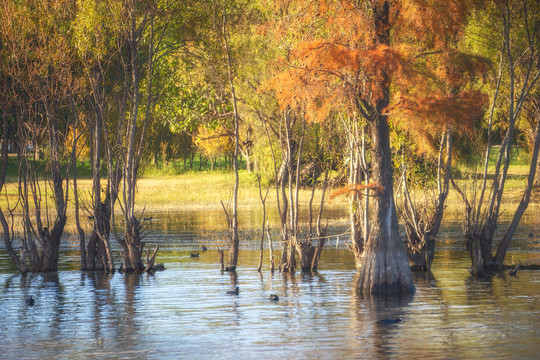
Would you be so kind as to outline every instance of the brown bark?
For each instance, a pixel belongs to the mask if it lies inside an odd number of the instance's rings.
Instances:
[[[446,130],[442,137],[439,152],[439,156],[437,174],[437,182],[438,194],[434,206],[424,203],[418,204],[414,204],[411,200],[406,177],[404,172],[402,183],[404,203],[401,213],[405,221],[406,233],[407,238],[406,247],[410,264],[413,270],[424,271],[430,271],[434,256],[435,250],[435,241],[442,222],[444,212],[445,202],[448,194],[451,175],[452,153],[452,135],[450,130]],[[443,159],[443,151],[446,147],[446,154],[444,162],[444,178],[442,177]]]
[[[536,35],[532,36],[528,25],[535,21],[525,6],[521,7],[511,8],[509,2],[503,2],[498,10],[502,20],[501,32],[503,40],[501,47],[499,70],[499,79],[493,101],[492,114],[496,102],[500,102],[499,91],[501,74],[506,70],[507,84],[507,93],[503,105],[507,112],[507,129],[498,154],[489,195],[484,201],[484,193],[486,188],[488,157],[491,144],[491,120],[488,129],[488,139],[481,194],[479,202],[474,198],[469,202],[463,197],[467,205],[465,235],[466,245],[471,257],[471,266],[470,270],[473,275],[480,275],[487,271],[495,270],[501,267],[508,247],[523,214],[529,203],[537,164],[537,135],[535,135],[535,142],[527,185],[523,197],[505,234],[497,249],[496,256],[492,252],[494,237],[500,216],[505,184],[509,168],[515,125],[524,103],[540,78],[540,70],[537,66],[540,54],[536,46]],[[528,37],[522,39],[527,42],[520,49],[519,44],[512,40],[515,30],[515,24],[520,21],[524,23]],[[534,134],[538,133],[537,123]]]
[[[229,47],[228,36],[226,28],[227,24],[227,19],[226,10],[224,7],[223,12],[223,24],[222,31],[224,47],[226,53],[228,74],[234,112],[234,130],[235,146],[232,161],[235,178],[233,193],[233,201],[231,235],[231,241],[229,253],[228,271],[235,271],[237,266],[239,246],[238,221],[238,200],[239,178],[238,160],[239,152],[239,114],[237,104],[236,92],[233,79],[231,52]]]
[[[314,236],[312,229],[312,203],[316,187],[314,183],[309,204],[309,229],[307,239],[299,239],[297,234],[294,243],[299,258],[301,270],[303,272],[307,272],[316,271],[318,267],[320,258],[326,241],[325,237],[326,235],[326,228],[321,228],[321,221],[324,205],[325,194],[328,180],[328,170],[326,170],[318,215],[316,229],[316,235]]]
[[[537,162],[536,169],[536,173],[533,187],[536,188],[540,188],[540,158]]]
[[[218,248],[217,247],[217,251],[219,255],[220,259],[220,267],[221,271],[225,271],[224,258],[224,251]]]
[[[30,270],[25,262],[20,259],[12,245],[13,240],[11,235],[12,233],[11,229],[6,219],[2,208],[0,206],[0,223],[2,224],[3,234],[3,241],[9,256],[15,266],[21,273],[25,273]],[[4,187],[8,164],[8,120],[4,110],[2,113],[2,122],[3,136],[0,150],[2,159],[2,166],[0,169],[0,193]]]
[[[398,230],[398,222],[393,198],[393,171],[391,161],[388,124],[385,116],[380,115],[371,123],[373,168],[372,175],[374,181],[383,187],[382,193],[378,195],[374,203],[373,210],[374,215],[370,235],[366,244],[364,256],[360,265],[359,290],[364,293],[407,293],[414,292],[415,288],[411,270],[407,259],[407,255]]]
[[[125,137],[118,136],[117,140],[123,140],[126,146],[120,146],[122,154],[109,158],[109,187],[112,197],[116,198],[120,176],[123,181],[122,212],[125,222],[125,229],[123,239],[118,236],[114,227],[114,205],[110,206],[110,225],[123,250],[123,258],[122,271],[137,272],[159,270],[162,266],[149,267],[144,265],[142,257],[144,246],[141,233],[142,229],[140,221],[135,212],[137,181],[145,142],[155,106],[155,95],[152,87],[154,76],[154,62],[160,46],[165,46],[157,40],[155,43],[154,20],[158,13],[157,4],[147,7],[139,7],[130,2],[126,7],[126,22],[130,24],[125,34],[125,44],[126,50],[123,61],[124,67],[125,87],[123,91],[124,97],[121,103],[124,108],[129,98],[129,113],[120,110],[118,114],[126,114],[125,119],[120,119],[121,122],[125,121]],[[144,76],[147,81],[145,95],[146,101],[144,114],[139,114],[143,95],[140,90],[140,83]],[[119,169],[114,166],[120,162],[122,167],[121,172],[113,171]],[[143,38],[147,41],[145,50],[141,47]],[[145,56],[145,62],[141,61],[141,56]]]
[[[518,226],[522,216],[527,208],[529,203],[531,194],[533,187],[533,183],[537,169],[537,164],[539,160],[540,140],[540,117],[538,112],[537,114],[536,125],[534,135],[533,151],[527,183],[524,193],[512,220],[503,237],[498,247],[494,260],[495,266],[500,267],[503,263],[508,248],[511,240]]]
[[[374,201],[372,226],[365,247],[364,255],[361,259],[358,281],[358,290],[363,293],[379,294],[390,293],[411,293],[415,291],[413,276],[407,259],[407,255],[398,230],[398,223],[394,201],[393,186],[393,171],[391,158],[390,137],[387,116],[383,114],[389,103],[390,95],[390,81],[384,73],[380,86],[383,97],[374,104],[371,114],[368,118],[372,141],[371,145],[372,153],[372,180],[383,188]],[[376,31],[375,44],[389,44],[389,21],[390,3],[385,1],[373,4],[373,20]]]
[[[325,172],[325,176],[323,184],[323,188],[320,205],[316,228],[317,228],[318,244],[313,258],[311,267],[311,271],[316,271],[318,268],[320,262],[320,258],[326,241],[327,225],[323,228],[321,225],[322,215],[323,206],[325,201],[325,195],[328,183],[328,175],[329,171],[327,167]]]
[[[92,90],[89,100],[95,116],[92,125],[92,157],[91,161],[92,171],[92,205],[91,209],[93,226],[92,233],[87,244],[86,256],[82,264],[82,270],[115,271],[114,262],[110,245],[110,225],[113,208],[117,198],[117,189],[120,179],[118,167],[119,163],[116,158],[116,152],[110,150],[119,146],[120,136],[117,135],[116,146],[108,129],[105,112],[108,107],[107,99],[111,96],[106,96],[104,90],[104,78],[106,77],[104,65],[99,58],[96,63],[87,73],[87,78]],[[102,203],[101,171],[105,162],[108,167],[108,178],[105,199]],[[125,98],[120,97],[119,112],[125,107]],[[119,119],[117,131],[121,132],[123,128],[123,121]],[[102,160],[105,156],[106,162]]]
[[[364,253],[365,241],[370,231],[369,218],[369,189],[365,189],[363,203],[360,196],[357,192],[353,192],[349,199],[349,212],[350,244],[355,260],[356,265],[359,270]],[[362,182],[362,174],[364,183],[368,184],[370,180],[369,175],[369,170],[367,165],[366,156],[365,132],[363,127],[360,135],[359,126],[357,119],[353,118],[351,124],[345,123],[345,127],[347,131],[349,151],[349,174],[348,185],[353,186]]]

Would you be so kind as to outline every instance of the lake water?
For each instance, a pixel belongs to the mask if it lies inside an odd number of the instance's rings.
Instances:
[[[503,273],[481,280],[472,278],[468,272],[469,261],[464,251],[459,222],[447,221],[438,242],[432,274],[415,274],[417,291],[414,295],[397,298],[362,297],[356,293],[354,260],[343,245],[344,236],[331,238],[325,249],[318,274],[270,274],[266,252],[262,274],[257,272],[257,214],[249,214],[242,221],[254,230],[243,235],[253,240],[242,247],[237,275],[220,272],[217,253],[212,246],[208,252],[200,251],[200,245],[219,242],[224,221],[220,212],[192,211],[169,214],[152,214],[147,241],[151,245],[160,244],[159,262],[165,263],[166,270],[152,275],[81,273],[78,269],[77,244],[67,237],[62,244],[61,272],[48,274],[30,274],[24,277],[14,271],[4,250],[0,246],[0,358],[5,359],[238,359],[320,359],[363,358],[507,359],[511,358],[534,359],[540,354],[540,271],[520,270],[516,277]],[[540,225],[538,207],[527,213],[508,255],[507,260],[540,263]],[[336,212],[332,235],[346,231],[345,217]],[[27,306],[24,299],[31,294],[36,300],[35,306]],[[225,294],[233,286],[239,286],[239,296]],[[377,321],[398,318],[401,322],[386,324]],[[279,294],[279,302],[270,302],[269,294]],[[199,251],[200,258],[189,257],[193,251]]]

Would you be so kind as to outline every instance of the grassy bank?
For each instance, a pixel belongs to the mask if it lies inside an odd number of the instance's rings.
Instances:
[[[140,209],[145,208],[147,212],[198,209],[221,209],[221,200],[226,204],[231,201],[234,178],[234,174],[229,171],[194,171],[171,175],[170,168],[149,167],[145,173],[138,181],[137,204]],[[525,178],[528,171],[528,165],[521,162],[512,162],[506,184],[504,197],[506,206],[512,207],[520,200],[525,184]],[[261,203],[255,174],[240,170],[239,208],[261,207]],[[0,199],[0,205],[4,209],[15,204],[17,200],[16,164],[11,163],[9,167],[7,183]],[[90,172],[87,163],[79,164],[79,187],[81,199],[88,202],[90,195],[91,185]],[[451,188],[447,203],[447,211],[454,212],[462,211],[463,205],[456,191]],[[303,188],[300,191],[301,206],[307,207],[311,193],[311,189]],[[431,198],[435,195],[431,191],[423,189],[414,191],[414,196],[419,199],[426,198]],[[343,195],[327,204],[332,207],[346,207],[347,200]],[[268,195],[267,206],[276,206],[276,193],[275,188],[271,187]],[[458,179],[457,183],[463,189],[472,190],[473,181],[469,179]],[[51,198],[51,192],[43,182],[40,189]],[[474,173],[474,169],[462,168],[460,173],[464,175]],[[319,203],[321,192],[318,188],[315,197],[314,206]],[[533,201],[538,200],[538,190],[533,195]],[[263,188],[263,196],[269,185],[265,184]],[[71,189],[69,196],[73,199],[73,193]],[[72,205],[69,211],[73,211]]]

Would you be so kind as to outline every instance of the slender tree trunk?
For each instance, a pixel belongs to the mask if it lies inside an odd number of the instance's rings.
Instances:
[[[78,188],[77,175],[77,157],[78,129],[79,125],[78,120],[78,114],[75,110],[75,105],[72,99],[72,106],[73,112],[75,116],[75,121],[73,127],[73,139],[71,157],[71,161],[73,165],[73,185],[75,213],[75,220],[76,226],[79,236],[79,244],[81,263],[81,269],[86,269],[86,244],[85,233],[80,223],[80,208]]]
[[[47,101],[44,101],[44,106],[47,119],[49,146],[51,182],[54,195],[56,215],[52,229],[38,225],[38,232],[42,245],[40,262],[34,267],[36,271],[40,272],[57,271],[58,267],[60,240],[63,233],[67,218],[66,215],[66,210],[68,198],[67,193],[67,185],[64,191],[64,178],[61,173],[60,158],[59,148],[60,149],[58,120],[52,117]],[[66,175],[66,184],[68,184],[68,179]]]
[[[227,269],[230,271],[235,271],[237,266],[239,246],[238,223],[238,200],[239,178],[238,158],[239,154],[239,114],[237,104],[236,92],[234,84],[231,53],[229,45],[229,36],[227,32],[227,16],[226,5],[224,5],[223,12],[222,32],[224,49],[227,57],[227,64],[229,83],[234,113],[234,137],[235,143],[234,152],[232,158],[232,163],[235,176],[235,179],[233,191],[233,202],[231,232],[231,241],[229,253],[229,259]]]
[[[6,219],[2,208],[0,206],[0,221],[3,231],[3,239],[6,250],[16,268],[23,274],[30,270],[26,264],[18,255],[12,245],[13,240],[11,236],[12,232],[10,227]],[[3,134],[1,148],[2,166],[0,169],[0,192],[1,192],[5,183],[8,164],[8,125],[7,116],[4,109],[2,113],[2,124]]]
[[[321,222],[322,216],[324,203],[325,199],[326,190],[328,182],[328,167],[325,172],[325,176],[323,184],[321,199],[317,221],[317,225],[316,226],[317,230],[318,244],[315,250],[312,258],[311,267],[311,271],[317,271],[322,253],[326,241],[327,225],[322,229]]]
[[[364,222],[365,227],[363,232],[361,227],[362,223],[361,214],[362,207],[360,203],[359,195],[355,192],[349,197],[349,214],[350,240],[357,268],[359,269],[362,261],[368,224],[369,202],[369,198],[366,196],[364,212],[365,217]],[[359,154],[359,138],[358,127],[355,118],[352,124],[346,124],[348,131],[349,157],[349,185],[353,186],[360,183],[361,179],[360,173],[361,169],[361,156],[365,156],[365,135],[363,131],[361,136],[362,146],[362,154]],[[368,178],[366,178],[366,183],[368,182]]]
[[[533,187],[536,188],[540,188],[540,157],[536,165],[536,173]]]
[[[524,5],[522,8],[512,6],[507,2],[502,2],[499,9],[502,20],[501,34],[503,39],[501,46],[499,77],[492,107],[492,113],[498,96],[503,68],[507,70],[507,89],[504,106],[507,110],[508,126],[497,157],[490,193],[484,203],[484,191],[487,180],[487,150],[484,168],[484,177],[480,201],[472,200],[472,206],[467,202],[466,228],[465,235],[467,248],[470,253],[472,265],[470,270],[473,275],[480,275],[486,271],[495,270],[501,267],[509,244],[516,230],[522,215],[528,204],[533,185],[537,163],[536,135],[531,166],[524,195],[515,213],[512,221],[499,245],[495,257],[492,252],[494,237],[499,221],[505,183],[507,177],[516,122],[524,103],[531,93],[540,77],[540,72],[538,66],[539,57],[536,33],[532,34],[527,21],[536,20]],[[516,22],[523,22],[528,37],[522,39],[528,42],[522,47],[512,40],[517,27]],[[488,128],[491,132],[491,120]],[[535,134],[539,131],[536,127]],[[488,135],[488,146],[490,140]]]
[[[498,247],[495,257],[495,266],[501,267],[511,240],[516,231],[522,216],[527,208],[529,203],[536,171],[537,171],[537,164],[539,160],[540,140],[540,117],[538,112],[537,114],[536,127],[535,127],[533,151],[526,188],[511,223],[507,229]]]
[[[405,222],[407,237],[407,251],[410,265],[414,270],[425,271],[430,271],[435,251],[435,241],[443,219],[445,203],[448,194],[451,175],[452,157],[452,135],[449,129],[444,132],[441,140],[437,173],[437,180],[438,196],[434,207],[430,207],[429,204],[414,205],[411,199],[408,189],[407,180],[404,171],[403,184],[404,202],[402,214]],[[444,178],[442,177],[443,159],[444,157]],[[446,156],[443,157],[443,151],[446,147]],[[426,206],[427,210],[417,208]]]
[[[265,230],[266,224],[266,201],[269,191],[270,188],[268,188],[264,197],[263,198],[261,187],[261,179],[259,174],[257,178],[259,193],[260,199],[262,204],[263,214],[262,225],[261,229],[260,254],[259,259],[258,272],[260,272],[262,267],[264,247],[264,239],[266,234]]]
[[[154,22],[157,8],[143,8],[144,14],[141,23],[137,23],[137,11],[142,10],[133,5],[129,10],[129,16],[130,28],[127,37],[128,56],[125,70],[126,78],[132,79],[129,87],[131,102],[131,108],[128,117],[126,139],[126,149],[123,155],[123,205],[122,209],[125,221],[124,239],[118,239],[123,249],[123,255],[124,259],[123,270],[129,272],[142,272],[155,269],[153,264],[144,265],[142,258],[144,245],[141,234],[141,224],[135,213],[135,200],[137,180],[147,132],[154,107],[153,78],[154,60],[156,49],[154,42]],[[143,96],[140,92],[140,82],[143,75],[147,78],[145,112],[139,120],[140,102]],[[142,71],[138,59],[141,52],[140,39],[144,35],[148,37],[148,43],[145,55],[147,60]],[[114,225],[114,209],[111,207],[111,225]]]

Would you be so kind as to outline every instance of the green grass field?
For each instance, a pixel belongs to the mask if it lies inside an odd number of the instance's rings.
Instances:
[[[223,170],[211,171],[183,171],[179,174],[171,174],[171,166],[167,167],[148,167],[145,173],[138,179],[137,194],[137,203],[140,208],[144,208],[148,211],[171,211],[183,209],[212,209],[221,208],[221,201],[226,203],[231,200],[234,181],[234,176],[232,172]],[[505,195],[506,203],[517,203],[521,197],[525,184],[525,179],[530,167],[524,161],[512,160],[505,188]],[[243,208],[261,206],[258,187],[255,174],[240,170],[239,206]],[[8,206],[13,207],[17,200],[17,165],[14,158],[9,161],[7,182],[0,197],[0,206],[6,210]],[[85,163],[78,166],[78,182],[80,195],[83,200],[89,200],[91,185],[89,165]],[[450,209],[459,209],[463,207],[458,195],[452,188],[446,205]],[[271,186],[267,202],[268,206],[275,206],[276,200],[276,193],[275,188]],[[304,188],[299,191],[302,203],[307,204],[311,193],[310,189]],[[469,179],[457,179],[458,185],[464,189],[471,189],[473,182]],[[461,167],[460,172],[465,178],[476,172],[480,171],[469,167]],[[429,190],[416,190],[414,195],[419,198],[433,196]],[[347,200],[343,197],[332,200],[332,206],[345,206]],[[50,197],[52,192],[41,182],[41,190]],[[268,186],[268,175],[262,189],[264,194]],[[316,199],[320,199],[320,190],[316,191]],[[69,191],[72,200],[73,191]]]

